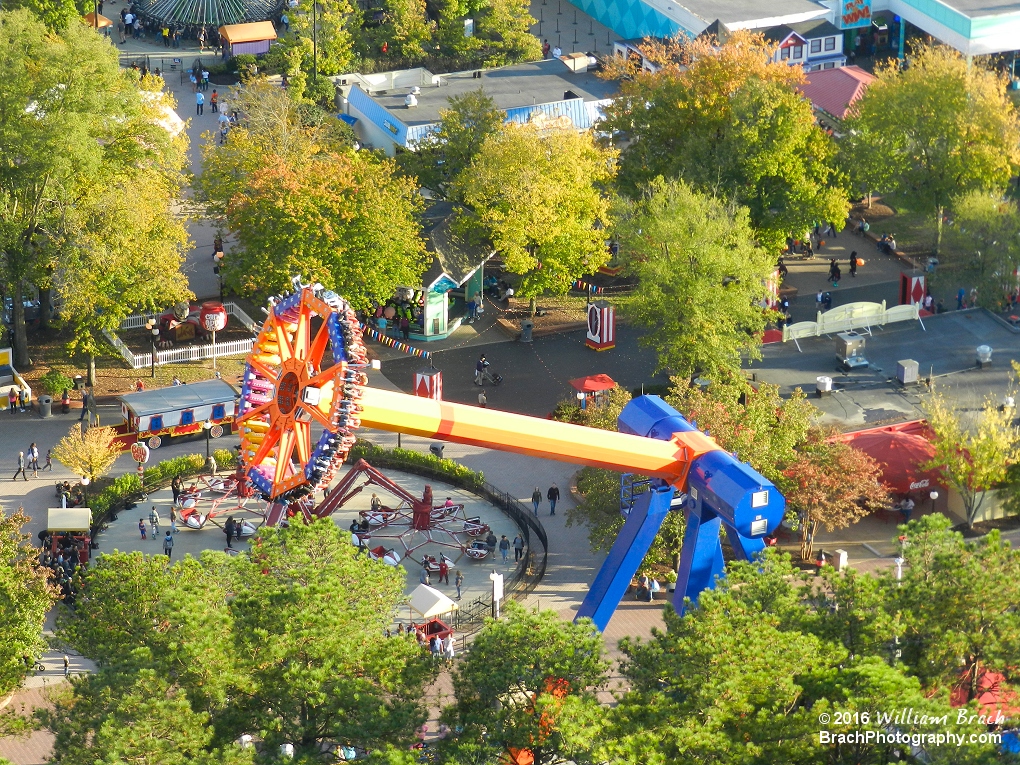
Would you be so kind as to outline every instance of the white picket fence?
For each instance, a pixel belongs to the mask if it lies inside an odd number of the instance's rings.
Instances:
[[[168,364],[183,363],[213,358],[213,343],[203,343],[156,351],[155,365],[160,366]],[[136,354],[116,335],[105,330],[102,333],[132,369],[150,368],[153,363],[152,352]],[[251,351],[255,337],[225,342],[217,342],[215,346],[215,357],[246,355]],[[233,317],[254,334],[261,328],[234,302],[224,304],[228,314]],[[151,317],[143,315],[127,317],[119,326],[122,331],[144,327]]]

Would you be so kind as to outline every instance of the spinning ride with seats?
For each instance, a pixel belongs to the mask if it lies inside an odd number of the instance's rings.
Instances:
[[[189,529],[202,529],[207,522],[218,516],[246,511],[258,513],[261,511],[247,507],[254,494],[246,480],[243,469],[240,468],[232,474],[223,476],[215,475],[200,475],[189,485],[183,488],[179,497],[180,517],[183,525]],[[242,520],[239,525],[238,538],[245,538],[254,534],[257,528],[249,520]]]
[[[354,431],[361,426],[646,476],[642,480],[626,479],[627,497],[621,509],[626,521],[578,611],[578,618],[589,617],[604,631],[669,511],[686,513],[687,521],[674,604],[681,613],[725,572],[720,536],[723,526],[737,559],[749,560],[765,548],[765,539],[780,525],[786,500],[769,480],[725,451],[656,395],[631,400],[618,418],[619,432],[593,431],[582,426],[365,387],[367,359],[359,325],[348,303],[320,285],[305,286],[295,279],[295,291],[272,299],[267,319],[246,366],[241,403],[242,458],[246,477],[255,491],[274,504],[266,520],[271,526],[287,513],[311,520],[321,515],[310,494],[328,482],[354,442]],[[310,427],[312,420],[323,426],[322,435],[312,444]]]
[[[383,474],[364,460],[359,460],[331,491],[326,499],[311,512],[312,517],[321,518],[335,513],[369,485],[380,488],[397,500],[395,507],[382,505],[377,509],[360,511],[360,515],[369,528],[357,535],[366,541],[393,540],[400,543],[406,557],[425,545],[431,544],[454,549],[457,556],[450,562],[456,562],[465,551],[465,545],[470,538],[488,532],[490,527],[476,518],[467,518],[463,503],[446,502],[435,505],[431,486],[427,485],[420,499]]]

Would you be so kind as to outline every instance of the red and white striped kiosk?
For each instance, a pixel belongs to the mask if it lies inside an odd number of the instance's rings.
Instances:
[[[587,324],[586,343],[587,347],[597,351],[604,351],[615,347],[615,311],[613,306],[603,301],[589,303],[587,313]]]

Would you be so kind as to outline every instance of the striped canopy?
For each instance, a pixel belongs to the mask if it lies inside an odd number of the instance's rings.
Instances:
[[[179,25],[197,25],[218,27],[225,25],[268,20],[283,7],[283,0],[141,0],[139,11],[142,16],[164,23]]]

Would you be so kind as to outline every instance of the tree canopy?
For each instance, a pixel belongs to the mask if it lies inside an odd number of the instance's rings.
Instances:
[[[716,194],[748,208],[757,242],[777,253],[792,231],[799,235],[818,220],[832,221],[840,228],[849,208],[841,177],[834,170],[835,145],[816,123],[810,106],[793,88],[804,80],[803,69],[772,59],[774,48],[759,34],[736,32],[721,46],[708,39],[675,44],[669,49],[653,45],[649,51],[661,66],[656,72],[634,71],[622,81],[620,95],[607,109],[606,131],[618,131],[631,141],[620,158],[620,183],[625,192],[637,193],[657,177],[680,178],[699,191]]]
[[[190,557],[169,566],[164,558],[115,552],[101,556],[83,575],[76,610],[61,618],[60,635],[101,664],[101,675],[75,686],[75,700],[58,710],[51,726],[57,734],[57,761],[76,762],[83,751],[93,763],[105,751],[138,751],[139,746],[161,746],[158,740],[144,744],[149,726],[165,730],[158,718],[173,709],[194,723],[192,731],[165,732],[167,747],[201,753],[200,762],[245,762],[230,744],[243,734],[252,735],[274,753],[282,743],[292,743],[301,757],[318,758],[324,742],[345,742],[364,748],[408,743],[424,717],[423,686],[434,674],[433,664],[413,639],[383,637],[403,596],[405,572],[358,555],[347,534],[327,519],[313,524],[260,530],[248,555],[204,554],[200,561]],[[140,725],[103,728],[109,735],[88,737],[89,721],[74,711],[79,702],[105,720],[141,715]]]
[[[900,68],[895,60],[876,68],[877,79],[854,106],[854,114],[846,121],[847,135],[842,147],[845,165],[860,187],[894,193],[916,211],[929,216],[933,222],[935,255],[940,252],[945,211],[954,197],[973,190],[993,191],[1003,188],[1020,163],[1020,117],[1006,90],[1007,80],[992,71],[970,62],[949,46],[919,47],[910,58],[908,67]]]
[[[0,274],[13,301],[15,364],[28,368],[29,362],[22,297],[33,282],[48,287],[54,276],[60,286],[61,266],[78,263],[91,269],[100,261],[108,273],[78,287],[97,290],[95,297],[79,296],[80,301],[95,300],[71,318],[111,306],[108,298],[120,289],[118,311],[150,304],[150,285],[136,273],[140,258],[159,255],[163,260],[147,267],[145,278],[156,272],[167,279],[166,289],[180,291],[181,279],[177,272],[185,239],[179,226],[167,209],[179,186],[187,139],[171,135],[160,123],[163,96],[141,89],[136,75],[120,68],[117,51],[102,37],[78,22],[51,32],[27,10],[0,11],[0,72],[0,173]],[[87,353],[94,347],[84,329],[76,334],[77,346]],[[124,201],[113,208],[114,217],[95,211],[120,195]],[[130,193],[134,216],[120,215]],[[112,222],[121,224],[117,236],[108,241]],[[135,252],[121,246],[130,240]]]
[[[488,242],[502,255],[506,270],[522,275],[518,295],[531,299],[533,310],[535,298],[546,290],[563,294],[580,275],[594,272],[609,259],[606,228],[610,221],[606,184],[612,179],[614,152],[599,148],[590,133],[580,133],[572,127],[543,130],[537,125],[504,124],[486,138],[468,167],[457,176],[450,195],[471,210],[460,217],[454,226]]]
[[[47,612],[55,599],[55,592],[48,582],[47,572],[38,565],[37,551],[27,544],[29,538],[20,531],[29,520],[20,507],[13,515],[7,515],[0,506],[0,621],[3,625],[0,635],[0,695],[4,696],[18,687],[46,646],[42,632]]]
[[[762,304],[767,295],[766,280],[774,270],[774,259],[756,243],[747,210],[699,192],[683,181],[659,179],[649,184],[638,201],[621,203],[617,228],[620,239],[620,251],[629,271],[639,279],[634,296],[625,306],[627,317],[646,332],[640,341],[658,352],[658,367],[684,377],[700,375],[714,379],[739,372],[742,354],[758,359],[760,339],[766,325],[766,312]]]
[[[438,128],[416,144],[413,151],[405,152],[398,156],[398,164],[404,172],[417,178],[419,184],[440,198],[446,198],[451,185],[464,169],[468,167],[480,151],[485,140],[499,129],[504,120],[504,115],[496,106],[492,99],[480,89],[451,97],[447,109],[441,110]]]

